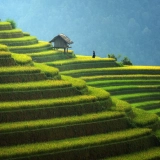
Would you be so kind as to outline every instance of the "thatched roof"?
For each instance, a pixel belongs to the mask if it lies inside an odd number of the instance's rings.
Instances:
[[[70,40],[67,36],[63,34],[60,34],[58,35],[51,40],[50,43],[55,41],[58,37],[60,37],[68,44],[72,44],[74,42]]]

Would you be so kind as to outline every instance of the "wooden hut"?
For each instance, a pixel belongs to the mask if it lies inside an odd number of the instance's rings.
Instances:
[[[68,48],[71,48],[69,45],[73,43],[67,36],[63,34],[60,34],[58,35],[51,40],[50,43],[54,42],[54,47],[52,48],[58,48],[56,49],[61,48],[65,49],[64,50],[64,54],[66,51],[66,49],[68,53]]]

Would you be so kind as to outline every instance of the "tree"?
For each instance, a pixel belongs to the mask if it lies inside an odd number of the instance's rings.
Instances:
[[[15,21],[11,19],[7,19],[6,21],[10,23],[12,27],[12,29],[15,29],[16,27],[16,22]]]
[[[125,65],[132,65],[132,62],[127,58],[129,57],[124,57],[123,61],[122,59],[122,64]]]

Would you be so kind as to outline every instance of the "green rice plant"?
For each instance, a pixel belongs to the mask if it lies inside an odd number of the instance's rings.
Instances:
[[[23,46],[14,46],[9,48],[13,50],[14,49],[33,49],[45,47],[51,46],[51,44],[47,42],[41,41],[39,41],[39,43],[31,45]]]
[[[88,89],[85,81],[81,79],[77,78],[73,78],[69,76],[65,76],[63,75],[60,77],[64,80],[66,80],[72,83],[73,86],[75,87],[83,93],[87,93],[88,91]]]
[[[157,84],[160,84],[160,80],[148,80],[150,79],[146,80],[147,79],[141,80],[136,79],[132,80],[123,80],[119,79],[121,80],[114,80],[110,81],[106,80],[96,80],[88,82],[87,83],[88,85],[99,86],[117,86],[122,85],[120,86],[128,85],[126,86],[130,85],[129,86],[133,85],[137,85],[137,87],[144,85],[142,86],[147,87],[147,85],[154,86]]]
[[[12,132],[26,130],[27,128],[27,130],[44,128],[61,126],[66,125],[70,125],[84,123],[93,122],[97,121],[108,120],[120,118],[124,117],[126,115],[122,112],[112,111],[105,111],[103,112],[95,113],[80,115],[82,116],[75,116],[67,117],[57,118],[42,120],[35,120],[19,122],[3,123],[1,123],[0,127],[0,131],[1,133]]]
[[[23,37],[23,35],[22,30],[18,29],[13,29],[11,30],[5,30],[1,31],[0,29],[0,38],[17,38],[15,37],[19,38],[17,37]]]
[[[54,55],[64,53],[58,50],[49,50],[45,51],[36,53],[28,53],[26,54],[32,57],[39,57],[51,55]]]
[[[0,44],[0,53],[2,51],[9,52],[9,50],[7,46],[2,44]]]
[[[150,125],[158,122],[158,116],[156,114],[152,114],[143,110],[135,108],[134,107],[133,111],[135,115],[135,116],[132,121],[133,121],[133,124],[134,122],[137,126],[142,127],[146,127]]]
[[[12,28],[11,24],[8,22],[0,22],[0,30],[11,30]]]
[[[0,26],[9,25],[10,25],[10,23],[5,21],[5,22],[0,21]]]
[[[1,102],[0,109],[0,111],[6,111],[10,110],[10,111],[14,110],[27,109],[33,109],[45,107],[54,107],[68,105],[73,105],[77,104],[86,103],[95,102],[97,99],[97,97],[90,95],[79,95],[77,96],[65,97],[50,99],[31,100],[10,102]]]
[[[155,92],[149,93],[137,93],[129,94],[119,95],[115,97],[117,98],[127,100],[135,99],[142,98],[150,98],[148,97],[152,98],[153,97],[154,99],[154,96],[157,97],[160,95],[159,91],[157,92],[156,93],[156,89]]]
[[[29,66],[14,66],[12,67],[1,67],[0,70],[0,74],[1,76],[4,75],[2,76],[7,75],[13,75],[20,74],[35,73],[39,73],[40,71],[41,70],[35,67]]]
[[[26,36],[30,36],[30,33],[27,32],[23,32],[23,35]]]
[[[37,44],[28,45],[24,46],[13,46],[9,47],[10,51],[14,52],[15,53],[31,53],[40,52],[52,49],[52,45],[50,43],[46,42],[39,41]]]
[[[101,100],[110,98],[110,93],[102,89],[89,86],[88,87],[88,93],[89,95],[93,95],[96,96],[98,100]]]
[[[157,109],[153,109],[149,110],[149,113],[157,114],[160,118],[160,108],[155,108]]]
[[[21,83],[14,83],[0,84],[0,92],[4,92],[15,91],[34,90],[41,89],[58,88],[71,87],[71,83],[67,81],[61,80],[44,80],[42,81],[29,82],[23,83],[25,82]]]
[[[15,146],[7,147],[0,147],[1,152],[0,153],[0,158],[2,159],[6,158],[22,156],[26,156],[44,153],[52,153],[58,151],[62,151],[76,149],[82,148],[90,146],[100,145],[118,142],[122,141],[126,141],[131,139],[140,137],[147,136],[151,134],[151,130],[149,129],[139,129],[135,128],[137,129],[132,129],[124,131],[115,132],[107,134],[101,134],[89,136],[75,138],[71,139],[67,139],[59,141],[53,141],[41,143],[27,144]]]
[[[51,65],[56,65],[54,66],[59,65],[67,65],[68,63],[68,65],[80,63],[97,63],[111,61],[115,61],[113,59],[103,58],[93,58],[95,59],[91,58],[74,58],[70,59],[66,60],[68,61],[64,60],[59,60],[55,62],[49,62],[46,64]]]
[[[0,58],[10,58],[11,57],[11,53],[9,52],[4,51],[0,51]]]
[[[115,75],[115,74],[119,75],[138,74],[152,74],[152,75],[156,74],[160,74],[160,67],[158,66],[128,66],[130,67],[126,66],[128,67],[120,67],[104,68],[95,68],[94,70],[92,69],[82,69],[76,70],[64,71],[60,73],[65,75],[80,76],[78,77],[82,76],[84,76],[91,75],[89,76],[98,75]]]
[[[20,29],[11,29],[13,30],[8,30],[0,31],[0,34],[5,34],[14,33],[18,33],[23,31]]]
[[[59,75],[59,70],[57,68],[51,67],[41,63],[34,63],[34,66],[38,68],[43,72],[44,72],[47,77],[54,78],[54,77]]]
[[[144,109],[145,110],[149,110],[147,111],[154,109],[159,108],[160,104],[160,100],[151,100],[143,102],[138,102],[132,103],[132,107],[137,108]]]
[[[113,80],[122,80],[126,79],[127,80],[131,79],[134,80],[132,79],[137,80],[145,80],[143,79],[148,80],[159,80],[160,76],[160,75],[146,75],[138,74],[134,74],[132,75],[101,75],[97,76],[99,75],[93,76],[87,76],[81,77],[83,80],[88,81],[86,82],[101,80],[99,81],[104,81],[108,80],[106,81]]]
[[[128,103],[128,102],[118,99],[114,97],[112,97],[112,103],[113,105],[112,110],[120,111],[124,112],[128,112],[132,110],[132,108],[131,104]]]
[[[23,65],[31,64],[32,62],[32,58],[30,56],[22,54],[18,54],[12,53],[12,58],[15,60],[16,64]]]
[[[160,152],[160,147],[155,147],[153,148],[152,148],[142,151],[134,153],[123,155],[122,155],[115,157],[110,157],[112,158],[107,157],[106,159],[104,158],[103,160],[151,160],[151,159],[153,160],[160,159],[160,154],[159,150]]]
[[[36,37],[32,36],[23,36],[25,37],[15,38],[10,38],[4,39],[0,39],[0,43],[3,44],[10,46],[19,46],[30,45],[38,43],[38,41]]]
[[[160,128],[157,130],[156,130],[155,134],[158,138],[160,141]],[[159,121],[159,123],[160,123],[160,122]]]

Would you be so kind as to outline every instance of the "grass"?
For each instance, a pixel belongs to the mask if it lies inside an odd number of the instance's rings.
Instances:
[[[0,29],[0,35],[3,34],[18,33],[23,31],[20,29],[13,29],[11,30],[5,30],[1,31]]]
[[[87,114],[80,116],[64,117],[60,118],[56,118],[43,120],[27,121],[21,122],[3,123],[0,124],[0,131],[1,133],[12,132],[25,130],[45,128],[52,127],[67,125],[77,124],[82,123],[94,122],[95,121],[107,120],[121,118],[125,116],[125,114],[121,112],[112,111],[104,111],[106,112],[101,112],[97,113]]]
[[[154,92],[157,93],[155,92],[159,92],[160,86],[160,85],[126,85],[128,86],[124,85],[125,86],[121,85],[123,86],[111,86],[105,87],[101,86],[101,88],[108,91],[109,92],[111,92],[111,94],[117,97],[127,99],[128,97],[132,97],[133,94],[135,94],[135,97],[137,93],[142,94],[146,92],[146,94],[150,94]]]
[[[151,159],[149,160],[153,159],[151,160],[156,159],[154,160],[158,159],[156,160],[160,159],[160,148],[158,147],[154,147],[156,148],[152,148],[147,150],[134,153],[131,154],[121,155],[117,157],[113,157],[104,159],[102,160],[147,160]]]
[[[30,45],[20,46],[11,46],[9,47],[10,51],[14,52],[15,53],[31,53],[40,52],[52,49],[52,47],[50,43],[42,41],[39,41],[38,43]]]
[[[113,75],[117,74],[119,75],[121,74],[126,75],[130,74],[128,75],[139,74],[152,74],[152,75],[156,74],[160,74],[160,67],[158,66],[132,66],[128,67],[129,66],[125,67],[120,67],[104,68],[95,68],[94,71],[92,67],[92,69],[82,69],[76,70],[64,71],[60,73],[65,75],[80,76],[78,77],[83,76],[90,75],[90,76],[97,75]]]
[[[77,57],[79,58],[73,58],[66,61],[67,60],[59,60],[55,62],[49,62],[46,64],[51,65],[56,65],[54,66],[59,65],[69,65],[79,63],[96,63],[103,62],[112,61],[116,61],[114,59],[110,58],[98,58],[92,59],[94,58],[89,58],[85,57],[87,58],[83,58]]]
[[[23,83],[14,83],[0,84],[0,92],[4,92],[15,91],[33,90],[42,89],[57,88],[70,87],[72,84],[71,83],[67,81],[53,80],[46,80],[42,81],[29,82]]]
[[[18,54],[12,53],[12,57],[15,61],[17,64],[22,65],[26,65],[30,63],[31,65],[32,61],[32,58],[30,56],[23,54]]]
[[[132,108],[131,104],[130,104],[125,101],[118,99],[114,97],[110,97],[112,98],[112,103],[113,105],[112,110],[120,111],[123,112],[127,112],[132,110]]]
[[[1,102],[0,109],[0,111],[9,111],[25,109],[33,109],[45,107],[54,107],[66,105],[73,105],[83,103],[95,102],[97,99],[97,97],[96,96],[86,95],[80,95],[78,96],[66,97],[50,99],[31,100],[23,101],[6,102]]]
[[[126,100],[135,99],[136,100],[138,98],[146,98],[144,97],[149,98],[151,98],[155,96],[156,97],[160,95],[160,93],[158,92],[153,92],[151,93],[135,93],[131,94],[119,95],[115,97],[117,98]]]
[[[158,129],[155,133],[155,134],[158,138],[160,141],[160,129]],[[159,151],[159,153],[160,153],[160,152]]]
[[[86,89],[87,87],[86,82],[84,80],[77,78],[73,78],[69,76],[65,76],[63,75],[60,77],[64,80],[66,80],[72,83],[73,86],[80,90]],[[87,89],[86,91],[88,91]]]
[[[82,79],[88,82],[93,81],[99,81],[97,80],[103,81],[101,80],[105,81],[108,80],[106,81],[113,80],[125,80],[123,79],[128,80],[126,79],[130,80],[128,79],[134,80],[132,79],[137,80],[145,80],[143,79],[148,80],[159,80],[160,76],[160,75],[149,75],[145,74],[147,75],[143,74],[144,75],[140,74],[135,74],[131,75],[103,75],[87,76],[81,77]]]
[[[9,50],[7,46],[2,44],[0,44],[0,51],[10,52],[9,51]]]
[[[135,117],[133,119],[133,123],[134,123],[139,127],[146,127],[152,124],[154,124],[158,122],[158,116],[155,114],[150,113],[146,111],[139,109],[133,109],[133,111],[135,115]]]
[[[8,147],[9,148],[4,147],[0,147],[1,152],[0,153],[0,158],[10,157],[19,156],[24,156],[38,154],[50,152],[62,151],[74,149],[79,148],[87,147],[89,146],[106,144],[117,142],[124,141],[135,138],[149,135],[151,134],[151,130],[149,129],[139,129],[135,128],[137,129],[132,129],[124,131],[115,132],[107,134],[102,134],[90,136],[74,138],[72,139],[67,139],[59,141],[53,141],[41,143],[30,144],[14,146]]]
[[[101,86],[105,86],[103,85],[108,86],[117,86],[122,85],[120,86],[128,85],[126,86],[131,85],[139,85],[137,86],[149,84],[155,85],[156,84],[160,84],[160,80],[149,80],[151,79],[145,80],[147,79],[140,80],[136,79],[132,80],[123,80],[119,79],[121,80],[111,80],[113,81],[105,80],[97,80],[96,82],[96,80],[89,82],[87,82],[88,85]]]
[[[7,58],[11,57],[11,53],[9,52],[4,51],[0,51],[0,58]]]
[[[54,77],[59,75],[59,70],[57,68],[51,67],[41,63],[34,63],[34,66],[38,68],[43,72],[44,72],[47,77],[54,78]]]
[[[20,50],[27,49],[34,49],[39,48],[46,47],[50,46],[50,43],[42,41],[39,41],[39,43],[31,45],[21,46],[14,46],[10,47],[11,50],[16,49],[22,49]]]
[[[18,29],[12,29],[10,30],[3,30],[1,31],[0,29],[0,38],[15,38],[18,37],[16,38],[20,37],[19,38],[22,37],[23,37],[23,33],[22,30]]]
[[[10,23],[8,22],[0,22],[0,26],[6,25],[10,25]]]
[[[97,97],[99,101],[100,100],[106,99],[110,98],[110,93],[102,89],[89,86],[88,87],[88,93],[89,95],[93,95]]]
[[[132,102],[132,107],[137,108],[144,109],[145,110],[149,110],[156,109],[158,107],[159,109],[160,101],[160,100],[155,100],[151,101],[139,102],[135,103],[137,102],[133,103]],[[158,106],[156,108],[152,106]]]
[[[37,41],[36,37],[32,36],[23,36],[25,37],[15,38],[10,38],[4,39],[0,39],[0,43],[10,46],[20,46],[23,45],[21,46],[34,44],[38,43],[38,39]]]
[[[37,68],[32,66],[15,66],[11,67],[1,67],[0,69],[0,73],[1,77],[3,75],[9,75],[22,74],[37,73],[41,72],[39,71],[41,70]]]
[[[62,53],[64,53],[58,50],[47,50],[49,51],[45,51],[36,53],[28,53],[26,54],[32,57],[40,57],[45,56],[54,55]]]

